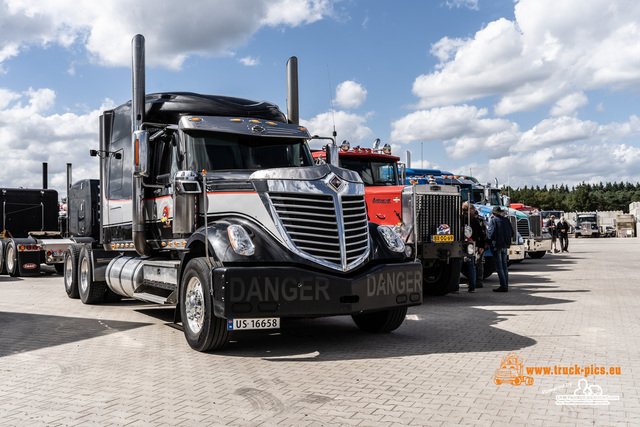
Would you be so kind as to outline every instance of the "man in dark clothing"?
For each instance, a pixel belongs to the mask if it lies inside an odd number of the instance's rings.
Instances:
[[[556,228],[560,241],[561,247],[562,252],[568,252],[568,235],[570,227],[563,216],[560,221],[557,225]]]
[[[513,230],[509,219],[504,216],[501,207],[495,206],[492,212],[493,216],[490,220],[488,226],[488,237],[490,241],[496,269],[499,278],[500,284],[499,288],[493,290],[496,292],[508,292],[508,252],[513,234]]]
[[[476,215],[475,216],[481,228],[481,237],[476,244],[476,288],[482,288],[484,279],[484,253],[489,247],[489,242],[487,236],[487,228],[484,217],[476,211]]]
[[[557,238],[558,236],[556,228],[555,217],[554,215],[551,215],[550,219],[545,223],[545,225],[552,238],[552,249],[548,252],[555,253],[560,252],[557,248]]]
[[[484,247],[485,241],[483,232],[481,225],[476,217],[475,207],[467,202],[462,205],[463,227],[467,225],[471,226],[472,234],[470,238],[476,243],[476,248],[480,246]],[[461,260],[461,268],[463,263],[467,263],[468,278],[469,284],[468,291],[471,293],[475,292],[476,284],[475,256],[470,256],[467,261]],[[460,280],[459,278],[457,288],[453,290],[458,292],[459,288]]]

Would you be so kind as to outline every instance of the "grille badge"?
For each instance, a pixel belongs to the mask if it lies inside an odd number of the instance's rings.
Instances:
[[[341,179],[334,175],[329,181],[328,183],[330,188],[331,188],[335,191],[338,192],[341,187],[343,183],[343,182]]]

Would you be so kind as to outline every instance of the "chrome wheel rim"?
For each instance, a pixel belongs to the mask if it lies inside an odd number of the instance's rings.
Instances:
[[[203,326],[205,310],[202,284],[197,277],[192,277],[187,284],[185,302],[184,301],[186,316],[186,322],[189,330],[196,334],[200,332]]]
[[[6,261],[7,269],[8,271],[13,272],[15,267],[14,260],[14,250],[13,246],[9,246],[7,250],[7,257]]]
[[[88,266],[87,259],[83,258],[80,265],[79,278],[79,285],[83,293],[86,293],[88,288]]]
[[[70,288],[72,283],[73,273],[72,263],[70,262],[70,258],[66,257],[64,261],[64,265],[65,275],[64,274],[65,282],[65,287]]]

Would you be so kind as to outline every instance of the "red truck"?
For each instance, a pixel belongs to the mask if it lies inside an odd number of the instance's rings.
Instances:
[[[340,167],[357,171],[365,185],[365,197],[369,221],[382,225],[391,226],[403,239],[407,247],[411,248],[414,259],[423,262],[423,291],[425,295],[444,295],[457,285],[460,273],[460,259],[475,254],[474,244],[466,241],[461,220],[461,195],[456,187],[433,184],[419,185],[400,185],[399,157],[393,156],[389,144],[379,149],[379,140],[375,141],[373,148],[351,148],[347,140],[341,144],[339,155]],[[326,160],[323,150],[312,153],[318,163]]]

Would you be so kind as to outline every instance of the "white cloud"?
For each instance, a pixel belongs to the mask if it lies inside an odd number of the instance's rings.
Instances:
[[[515,3],[515,22],[503,18],[489,23],[472,37],[465,39],[444,38],[432,45],[432,54],[441,61],[436,71],[419,76],[414,83],[413,92],[419,98],[418,109],[466,102],[490,96],[500,96],[495,113],[501,115],[533,110],[545,104],[552,104],[570,95],[588,90],[612,87],[618,89],[636,87],[640,82],[640,14],[640,3],[630,0],[591,0],[587,5],[581,0],[521,0]]]
[[[472,10],[479,10],[478,5],[478,0],[446,0],[446,5],[450,8],[454,8],[466,7]]]
[[[248,57],[240,58],[239,60],[243,65],[248,66],[256,66],[260,64],[260,62],[258,58],[254,58],[250,56],[246,56]]]
[[[7,187],[17,187],[40,188],[42,183],[41,174],[43,161],[48,163],[50,188],[66,188],[66,163],[73,163],[73,181],[84,178],[97,178],[98,167],[97,160],[89,156],[89,150],[98,147],[98,118],[103,110],[116,107],[109,99],[97,109],[81,115],[69,113],[47,115],[47,111],[55,105],[55,93],[49,89],[28,90],[22,93],[17,93],[2,89],[0,95],[4,99],[0,105],[0,150],[3,154],[3,167],[0,171],[0,182]]]
[[[337,86],[335,103],[340,107],[347,109],[354,109],[360,107],[366,100],[367,94],[367,90],[359,84],[353,81],[344,81]]]
[[[138,33],[144,34],[147,42],[146,63],[178,70],[189,55],[229,55],[229,50],[244,45],[250,36],[264,26],[281,26],[294,27],[315,22],[332,14],[333,0],[253,0],[248,8],[246,2],[233,2],[225,0],[196,0],[183,7],[176,7],[175,3],[168,0],[139,0],[133,5],[129,0],[112,0],[100,3],[99,7],[88,1],[61,0],[37,3],[0,0],[0,26],[3,30],[0,34],[0,63],[33,45],[46,46],[54,43],[66,47],[76,44],[86,47],[91,59],[99,64],[111,66],[127,66],[130,62],[130,45],[132,37]]]
[[[342,111],[329,112],[322,113],[308,120],[301,119],[301,124],[309,129],[309,131],[312,135],[327,136],[332,135],[334,128],[334,122],[337,135],[337,141],[338,146],[343,140],[348,140],[353,148],[357,145],[364,147],[370,147],[373,143],[374,138],[372,130],[366,126],[367,116],[363,116]],[[327,140],[322,141],[313,141],[310,146],[315,149],[327,144]]]
[[[463,106],[450,106],[417,111],[406,116],[392,123],[391,140],[405,143],[414,141],[435,142],[446,142],[448,154],[454,158],[464,158],[485,151],[498,155],[507,151],[509,146],[519,138],[519,132],[517,124],[505,119],[493,119],[485,118],[488,110],[465,105]]]

